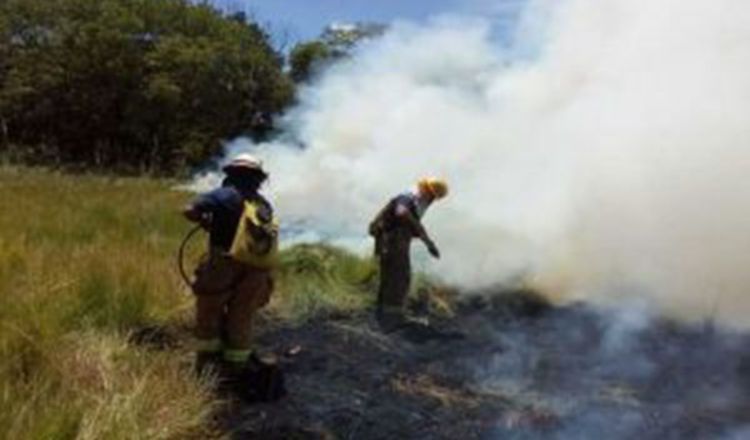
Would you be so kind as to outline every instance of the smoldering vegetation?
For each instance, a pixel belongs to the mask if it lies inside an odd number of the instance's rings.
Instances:
[[[582,304],[552,309],[534,318],[505,320],[490,326],[503,350],[488,356],[467,354],[463,362],[465,370],[473,372],[474,386],[487,392],[499,392],[536,408],[536,415],[506,413],[490,431],[499,438],[620,439],[645,438],[661,439],[730,437],[742,431],[750,420],[747,393],[750,382],[750,337],[746,334],[720,330],[711,321],[700,325],[684,325],[645,315],[642,310],[600,311]],[[465,325],[481,326],[486,320],[486,315],[479,313]]]
[[[326,321],[310,321],[300,327],[277,328],[264,333],[263,341],[280,354],[291,395],[277,404],[250,406],[234,414],[231,422],[237,438],[478,439],[624,439],[743,438],[750,426],[750,334],[721,330],[709,322],[691,326],[649,316],[637,307],[634,312],[597,310],[581,303],[556,308],[531,292],[483,292],[479,295],[465,295],[450,307],[452,318],[435,315],[435,302],[424,295],[410,305],[416,311],[426,312],[433,328],[414,327],[383,336],[367,315],[342,316]]]

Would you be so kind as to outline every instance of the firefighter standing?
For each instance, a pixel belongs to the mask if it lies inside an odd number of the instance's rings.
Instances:
[[[440,258],[440,252],[421,223],[421,219],[432,202],[447,196],[448,187],[445,181],[434,178],[426,178],[419,181],[415,190],[397,196],[389,201],[369,225],[369,234],[375,238],[375,253],[379,259],[380,267],[380,282],[378,294],[377,317],[382,327],[387,330],[394,329],[404,322],[404,303],[409,291],[411,278],[410,246],[413,238],[419,238],[426,246],[431,255],[436,258]]]
[[[276,238],[273,227],[273,210],[271,204],[257,192],[268,176],[259,159],[247,154],[240,154],[222,169],[226,175],[221,187],[201,195],[184,209],[184,215],[188,220],[202,224],[209,232],[210,249],[207,256],[196,270],[196,279],[192,286],[196,299],[197,370],[200,374],[210,369],[220,374],[222,380],[237,388],[249,387],[251,364],[256,358],[252,354],[252,328],[254,316],[258,309],[267,304],[273,289],[273,280],[269,263],[239,258],[234,254],[239,238],[246,238],[242,232],[245,223],[253,223],[252,239],[255,245],[270,253]],[[251,210],[252,217],[246,217]]]

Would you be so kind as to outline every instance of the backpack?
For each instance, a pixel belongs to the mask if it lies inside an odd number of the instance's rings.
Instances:
[[[274,268],[278,264],[279,230],[278,220],[272,215],[267,217],[259,214],[264,207],[258,200],[245,200],[242,213],[238,222],[237,229],[228,254],[232,259],[255,268],[264,269]]]

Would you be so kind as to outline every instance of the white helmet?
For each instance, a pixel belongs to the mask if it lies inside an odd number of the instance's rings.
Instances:
[[[243,168],[245,169],[258,171],[264,174],[267,174],[263,167],[262,161],[258,158],[250,154],[246,153],[243,153],[236,156],[228,163],[223,167],[223,172],[229,172],[229,171]]]

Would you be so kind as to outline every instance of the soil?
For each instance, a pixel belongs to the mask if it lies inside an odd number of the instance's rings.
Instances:
[[[284,375],[288,395],[275,403],[235,404],[222,421],[236,439],[618,439],[750,438],[750,335],[718,329],[711,325],[684,325],[636,315],[609,314],[581,304],[553,308],[532,295],[519,293],[485,294],[457,302],[450,320],[426,316],[431,325],[411,324],[386,334],[368,314],[311,320],[301,326],[267,325],[259,344],[275,355]]]

